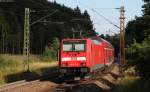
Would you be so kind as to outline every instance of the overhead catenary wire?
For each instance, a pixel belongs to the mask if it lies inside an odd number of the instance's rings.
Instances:
[[[88,9],[95,13],[99,16],[101,17],[106,21],[117,28],[120,29],[120,27],[107,18],[95,10],[95,8],[91,8],[87,5],[83,4],[82,5]],[[119,8],[98,8],[101,9],[121,9]],[[81,4],[80,5],[82,4],[80,2],[77,2]]]
[[[48,17],[56,13],[57,12],[59,11],[57,10],[55,10],[55,11],[41,18],[30,24],[30,26],[31,26],[37,23],[38,22],[39,22]]]
[[[91,10],[101,17],[114,26],[120,29],[120,27],[119,26],[115,24],[104,16],[98,12],[94,9],[92,8]]]

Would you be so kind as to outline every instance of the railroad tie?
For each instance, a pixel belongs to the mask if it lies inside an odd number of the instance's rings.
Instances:
[[[111,74],[118,77],[119,75],[120,77],[120,70],[118,65],[115,65],[110,72]]]
[[[108,85],[104,84],[101,82],[96,80],[96,81],[93,82],[93,84],[97,85],[99,87],[103,90],[110,90],[111,89]]]
[[[112,85],[116,86],[118,84],[116,79],[110,74],[107,74],[101,77],[101,78],[106,81],[110,83]]]

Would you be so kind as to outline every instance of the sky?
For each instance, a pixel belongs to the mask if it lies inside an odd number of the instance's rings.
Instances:
[[[57,3],[64,4],[64,5],[69,7],[74,8],[78,6],[81,10],[83,13],[86,9],[90,15],[91,19],[93,22],[95,30],[100,34],[108,34],[112,35],[119,32],[119,29],[114,26],[113,25],[109,23],[101,17],[96,13],[91,10],[93,9],[95,10],[115,24],[119,26],[119,19],[120,13],[119,15],[119,10],[115,9],[121,7],[123,5],[125,6],[125,10],[126,10],[125,14],[126,20],[126,25],[127,23],[127,22],[134,19],[136,15],[137,16],[141,16],[142,14],[142,8],[141,8],[144,3],[142,0],[56,0]],[[53,2],[55,0],[48,0]]]

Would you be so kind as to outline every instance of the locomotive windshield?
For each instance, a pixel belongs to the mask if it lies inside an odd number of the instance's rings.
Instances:
[[[63,45],[63,51],[69,52],[73,51],[76,52],[81,51],[85,51],[85,41],[81,41],[77,42],[64,42]]]
[[[72,51],[72,44],[63,44],[63,51]]]
[[[75,43],[77,44],[74,44],[75,49],[73,50],[78,51],[84,51],[85,49],[85,44],[79,43]]]

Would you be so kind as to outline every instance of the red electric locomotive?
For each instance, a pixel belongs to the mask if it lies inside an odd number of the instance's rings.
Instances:
[[[60,55],[59,66],[61,73],[65,74],[69,74],[69,73],[81,76],[82,75],[86,76],[85,75],[95,71],[96,70],[101,68],[107,65],[111,65],[114,61],[114,49],[112,45],[110,43],[103,39],[99,37],[91,37],[93,38],[81,39],[66,39],[62,40],[61,45]]]

